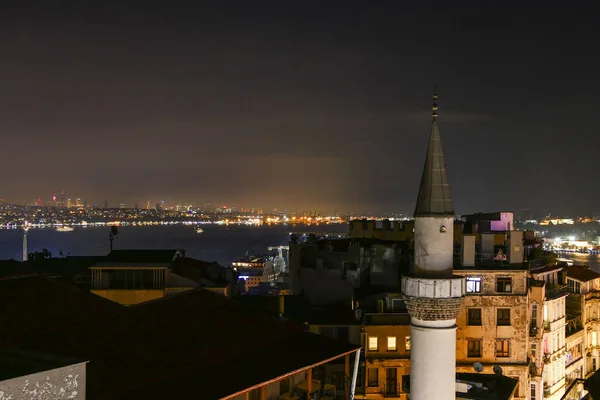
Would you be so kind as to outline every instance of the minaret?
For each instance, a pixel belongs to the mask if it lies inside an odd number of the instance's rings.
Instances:
[[[29,229],[29,226],[27,222],[25,222],[25,224],[23,228],[24,233],[23,236],[23,251],[22,258],[23,262],[26,262],[28,259],[27,239],[27,233]]]
[[[455,400],[456,362],[456,319],[464,297],[465,287],[464,278],[453,276],[453,238],[454,212],[449,183],[447,177],[437,120],[438,116],[437,93],[434,93],[432,121],[428,147],[415,211],[414,268],[410,275],[402,277],[402,291],[407,308],[411,318],[411,357],[410,396],[411,400]]]

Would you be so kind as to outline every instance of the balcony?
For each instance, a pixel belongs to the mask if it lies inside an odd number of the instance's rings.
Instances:
[[[547,285],[546,288],[546,298],[549,299],[554,299],[568,294],[568,286],[566,285]]]
[[[538,335],[539,331],[539,328],[535,325],[530,325],[529,333],[530,337],[534,337]]]

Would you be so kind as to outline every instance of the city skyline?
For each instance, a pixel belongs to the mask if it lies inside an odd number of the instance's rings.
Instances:
[[[8,10],[0,30],[8,37],[5,61],[0,69],[5,79],[0,126],[4,148],[0,197],[17,204],[64,187],[78,187],[77,197],[101,204],[106,198],[140,200],[208,199],[215,202],[246,204],[250,207],[361,210],[377,212],[412,212],[427,137],[430,100],[434,85],[439,83],[440,128],[444,131],[450,185],[462,195],[456,199],[457,212],[539,208],[558,214],[587,214],[595,212],[599,194],[594,182],[593,155],[582,151],[600,145],[594,122],[598,58],[592,49],[599,39],[590,13],[546,4],[541,8],[529,3],[515,8],[479,4],[466,8],[435,2],[427,5],[371,4],[317,4],[229,7],[221,3],[192,9],[174,4],[164,8],[149,3],[142,9],[125,4],[79,5],[67,13],[48,6]]]

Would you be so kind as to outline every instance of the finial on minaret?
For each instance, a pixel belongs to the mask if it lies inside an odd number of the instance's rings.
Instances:
[[[438,116],[438,112],[437,114],[438,109],[437,100],[438,96],[437,91],[437,84],[434,89],[433,97],[432,116],[432,118],[435,120]]]

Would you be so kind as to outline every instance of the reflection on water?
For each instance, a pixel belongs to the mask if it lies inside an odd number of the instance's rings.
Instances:
[[[590,266],[592,270],[600,273],[600,254],[591,254],[575,253],[567,252],[563,253],[559,253],[559,257],[566,258],[574,260],[575,265],[584,265],[586,264]]]
[[[290,232],[315,232],[348,234],[348,224],[314,225],[278,225],[248,226],[232,225],[228,226],[218,225],[203,225],[204,233],[198,234],[194,227],[180,225],[168,226],[151,226],[145,227],[127,226],[121,227],[118,237],[114,242],[114,249],[185,249],[187,256],[208,261],[215,261],[227,266],[233,261],[246,254],[266,254],[268,246],[287,245]],[[60,251],[65,255],[77,256],[104,255],[109,253],[109,227],[88,227],[78,228],[71,232],[58,232],[54,229],[29,229],[28,234],[28,252],[39,251],[46,247],[54,256],[58,256]],[[0,230],[0,259],[11,259],[21,260],[23,231],[19,229]]]

